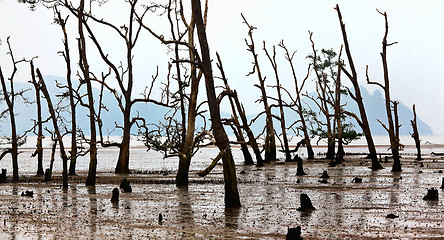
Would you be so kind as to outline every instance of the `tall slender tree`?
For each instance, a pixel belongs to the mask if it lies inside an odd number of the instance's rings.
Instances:
[[[63,189],[68,189],[68,158],[65,149],[63,139],[63,135],[60,130],[59,125],[59,120],[58,122],[59,117],[57,112],[52,103],[50,95],[47,89],[46,84],[38,67],[35,71],[36,71],[39,85],[43,95],[46,100],[48,108],[48,111],[51,117],[52,123],[53,128],[59,145],[60,153],[62,161],[63,167],[62,173]],[[31,62],[31,70],[34,71],[34,67],[32,65],[32,60]]]
[[[285,58],[289,63],[291,69],[294,82],[295,86],[295,93],[296,99],[293,100],[295,105],[295,109],[299,117],[300,127],[297,128],[302,131],[303,139],[302,143],[306,146],[308,155],[307,159],[314,159],[314,152],[311,144],[309,132],[308,127],[306,120],[307,116],[304,113],[306,112],[302,104],[301,95],[304,86],[309,76],[311,65],[311,63],[308,67],[307,74],[301,83],[298,80],[293,60],[295,52],[291,54],[286,46],[283,41],[278,45],[285,51]]]
[[[382,169],[383,168],[378,161],[376,149],[373,139],[368,120],[360,88],[358,81],[358,77],[357,73],[351,53],[350,46],[348,41],[347,34],[340,9],[338,4],[335,8],[337,12],[341,30],[344,44],[344,46],[348,61],[348,65],[350,68],[350,72],[342,65],[341,69],[344,73],[349,79],[353,85],[354,93],[349,90],[348,92],[350,96],[356,103],[358,107],[359,111],[360,117],[353,113],[346,111],[344,112],[355,119],[361,128],[366,139],[369,152],[368,158],[370,158],[372,163],[371,169],[374,170]]]
[[[247,76],[257,73],[259,84],[254,85],[259,88],[261,92],[261,96],[259,101],[263,103],[264,107],[264,111],[266,119],[265,130],[264,151],[265,153],[264,162],[268,164],[271,161],[276,160],[276,149],[275,130],[273,124],[273,116],[271,110],[270,104],[268,102],[268,96],[266,91],[266,87],[265,83],[266,77],[263,77],[260,67],[258,57],[256,50],[253,36],[253,32],[256,28],[248,23],[244,16],[242,15],[244,22],[248,28],[248,32],[249,40],[245,39],[245,42],[248,48],[247,50],[252,54],[253,58],[253,69]]]
[[[228,137],[224,129],[220,116],[220,106],[216,96],[209,48],[204,21],[203,20],[201,3],[200,0],[191,0],[191,6],[193,14],[193,18],[196,25],[197,34],[199,41],[201,56],[201,61],[200,68],[204,75],[208,104],[211,118],[212,128],[217,147],[222,154],[223,170],[224,177],[225,195],[224,199],[225,207],[239,207],[241,206],[237,183],[234,161]]]
[[[10,37],[7,38],[7,43],[9,51],[8,54],[10,55],[12,64],[12,71],[10,76],[6,79],[0,65],[0,80],[3,99],[6,103],[7,109],[0,113],[0,119],[9,116],[11,131],[11,135],[7,142],[11,145],[0,154],[0,161],[5,155],[10,154],[12,159],[13,175],[13,180],[16,181],[19,179],[19,172],[18,157],[19,153],[18,148],[20,145],[24,144],[26,140],[25,135],[27,134],[19,135],[17,132],[17,128],[15,114],[15,102],[16,98],[23,97],[23,94],[28,90],[21,90],[16,92],[14,88],[14,81],[16,74],[18,70],[17,65],[27,61],[24,59],[16,60],[13,53],[10,41]],[[9,89],[7,86],[7,81],[9,81]]]
[[[67,70],[66,75],[66,79],[67,83],[66,92],[63,96],[67,95],[69,103],[70,108],[70,112],[71,120],[70,118],[71,126],[70,134],[71,136],[71,148],[69,152],[69,158],[70,162],[69,169],[69,175],[76,175],[76,164],[78,155],[77,138],[77,114],[76,107],[77,105],[74,94],[75,90],[73,86],[71,75],[72,72],[71,67],[71,61],[69,44],[67,31],[66,26],[67,21],[69,17],[62,18],[60,11],[55,6],[54,9],[57,17],[57,21],[60,26],[63,33],[63,38],[64,50],[60,52],[66,63],[66,68]]]
[[[276,48],[277,47],[273,46],[273,56],[271,56],[267,50],[265,44],[265,40],[264,42],[264,46],[263,48],[267,56],[274,71],[275,76],[276,80],[277,102],[278,108],[279,108],[280,116],[278,117],[281,127],[282,134],[281,132],[281,134],[283,142],[283,149],[285,156],[285,161],[288,162],[292,161],[291,153],[289,145],[289,141],[287,135],[287,128],[285,120],[284,105],[286,105],[287,104],[283,103],[282,96],[282,87],[280,81],[278,70],[278,67],[276,59]]]
[[[392,172],[398,172],[402,171],[399,154],[400,143],[399,140],[399,129],[397,109],[398,102],[391,100],[390,93],[390,83],[388,70],[387,57],[387,47],[397,43],[398,42],[389,43],[387,42],[388,30],[388,21],[386,12],[377,11],[384,17],[385,21],[385,33],[383,37],[382,46],[382,52],[380,53],[382,61],[384,77],[384,84],[373,82],[369,80],[368,71],[368,65],[367,68],[367,82],[378,86],[382,88],[384,92],[387,118],[388,123],[388,127],[379,121],[384,127],[388,131],[390,141],[393,158],[393,163]],[[393,119],[392,110],[392,105],[393,103],[393,108],[395,119]]]
[[[417,156],[416,160],[422,160],[421,151],[421,146],[420,142],[419,133],[417,125],[416,112],[415,103],[412,108],[413,112],[413,120],[410,120],[413,131],[410,135],[414,139],[416,148],[417,150]]]

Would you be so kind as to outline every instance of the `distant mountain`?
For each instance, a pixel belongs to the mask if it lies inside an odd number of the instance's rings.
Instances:
[[[385,106],[385,100],[380,91],[376,91],[372,96],[364,87],[361,87],[361,92],[366,110],[367,115],[372,133],[375,136],[387,135],[387,132],[376,119],[378,119],[387,125],[387,118]],[[413,131],[409,121],[413,119],[413,113],[412,108],[405,106],[401,101],[398,106],[399,123],[402,125],[400,129],[400,135],[408,135]],[[417,124],[420,135],[433,135],[433,132],[428,124],[421,120],[421,116],[417,115]],[[359,111],[355,102],[349,97],[343,97],[342,101],[347,103],[346,110],[356,113],[359,117]],[[286,109],[284,113],[285,113],[286,122],[287,126],[299,119],[299,116],[293,111]],[[252,127],[252,130],[257,134],[261,132],[265,121],[265,116],[261,116]],[[305,99],[306,105],[307,106],[317,112],[319,111],[317,106],[309,99]],[[280,126],[278,121],[274,121],[274,125],[277,132],[280,133]],[[350,118],[358,132],[362,132],[355,120]],[[278,115],[280,113],[275,109],[274,114]],[[249,119],[252,119],[254,116],[250,114]],[[309,95],[313,95],[316,93],[312,93]]]
[[[102,114],[104,135],[111,131],[110,135],[120,135],[121,133],[119,129],[112,131],[116,124],[122,124],[122,114],[113,95],[112,96],[106,89],[103,99],[103,104],[107,107],[108,111],[103,111]],[[18,133],[21,133],[33,126],[33,122],[37,117],[35,104],[26,104],[17,98],[15,105],[16,120]],[[151,123],[156,123],[162,119],[167,110],[162,107],[157,106],[153,104],[137,103],[132,110],[132,116],[137,116],[138,112],[141,117],[145,117]],[[64,91],[56,87],[56,82],[66,84],[66,79],[54,76],[45,76],[44,78],[49,92],[54,105],[59,101],[56,96]],[[87,108],[81,106],[77,106],[77,125],[83,130],[85,135],[89,135],[89,122],[88,118],[89,112]],[[14,86],[16,92],[22,89],[30,89],[25,93],[25,97],[31,102],[35,102],[35,91],[33,85],[29,83],[24,83],[16,82]],[[9,118],[0,121],[0,135],[10,135],[10,127]],[[49,115],[45,99],[42,97],[42,106],[43,118],[47,118]],[[61,115],[66,119],[70,121],[69,108],[65,108],[68,109]],[[0,111],[6,110],[6,104],[1,102]],[[98,98],[100,89],[94,88],[93,91]],[[46,124],[47,127],[51,129],[51,124]],[[67,100],[64,104],[68,104]]]
[[[385,102],[381,92],[377,91],[372,95],[363,87],[361,89],[370,125],[373,135],[387,135],[386,131],[377,120],[378,119],[386,123]],[[102,115],[104,126],[104,134],[114,129],[115,123],[122,124],[122,115],[113,96],[108,92],[105,93],[103,101],[109,111],[103,112]],[[15,109],[18,132],[20,133],[30,128],[33,124],[32,119],[36,119],[36,114],[35,105],[29,105],[17,100]],[[142,104],[136,104],[132,112],[133,117],[140,113],[140,116],[145,117],[149,123],[157,123],[163,119],[167,109],[153,104]],[[400,132],[401,135],[408,135],[411,131],[410,120],[414,117],[411,108],[401,103],[398,105],[399,119],[401,125]],[[63,78],[52,76],[44,76],[47,83],[48,90],[53,97],[54,105],[57,100],[55,94],[60,94],[62,91],[55,86],[55,82],[64,83],[67,81]],[[88,110],[78,105],[77,110],[78,126],[83,129],[85,134],[89,134]],[[32,85],[28,83],[15,83],[16,92],[22,89],[31,89],[24,95],[31,101],[35,101],[35,92]],[[421,116],[417,116],[418,126],[420,135],[434,135],[429,125],[421,120]],[[10,135],[10,127],[9,120],[4,119],[0,123],[0,135]],[[252,127],[253,133],[258,134],[262,131],[265,120],[264,116],[261,116]],[[296,113],[287,109],[285,113],[287,125],[291,124],[299,118]],[[359,113],[358,109],[355,103],[349,98],[344,98],[343,101],[347,102],[346,109],[352,112]],[[222,116],[226,117],[230,116],[229,109],[222,109]],[[44,117],[48,116],[46,108],[46,101],[43,101]],[[316,109],[315,105],[307,99],[306,101],[312,109]],[[0,108],[2,112],[6,107],[6,103],[1,103]],[[68,111],[62,114],[66,119],[70,119]],[[122,133],[116,129],[111,135],[119,135]],[[279,123],[275,122],[276,131],[279,131]],[[360,131],[356,122],[352,120],[357,130]],[[231,129],[227,128],[228,134],[232,136]],[[95,88],[94,91],[99,96],[99,89]],[[197,123],[198,127],[202,126],[202,123]],[[254,118],[250,114],[249,119]],[[276,115],[278,113],[276,108]]]
[[[363,87],[361,87],[361,91],[369,121],[370,127],[372,132],[374,136],[381,135],[387,135],[387,132],[381,125],[377,120],[378,118],[382,122],[388,126],[387,121],[387,116],[385,106],[385,101],[384,97],[380,91],[375,91],[373,95],[370,95],[368,91]],[[398,106],[398,110],[399,122],[401,124],[400,131],[400,135],[408,135],[412,132],[412,128],[410,122],[413,118],[412,106],[407,106],[400,102]],[[417,120],[418,130],[420,135],[433,135],[433,132],[428,124],[421,120],[421,116],[417,115]],[[357,105],[349,98],[347,98],[347,110],[358,113],[359,111]]]

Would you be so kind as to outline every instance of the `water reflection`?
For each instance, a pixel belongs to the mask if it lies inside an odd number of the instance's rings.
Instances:
[[[88,197],[89,201],[89,214],[88,225],[90,232],[92,240],[93,239],[95,238],[97,231],[97,213],[98,209],[96,191],[96,186],[87,186]]]
[[[309,224],[311,220],[313,211],[301,211],[300,213],[301,223],[304,225],[308,226],[311,224]]]
[[[178,210],[176,216],[176,218],[179,224],[181,224],[185,225],[189,227],[188,231],[186,231],[182,232],[182,236],[181,237],[185,239],[194,237],[194,223],[195,225],[194,213],[191,202],[190,195],[188,187],[184,186],[182,187],[177,187],[177,191],[175,191],[178,203]]]
[[[225,216],[225,227],[233,230],[237,230],[238,228],[238,223],[240,212],[241,207],[236,207],[238,208],[225,208],[224,214]]]

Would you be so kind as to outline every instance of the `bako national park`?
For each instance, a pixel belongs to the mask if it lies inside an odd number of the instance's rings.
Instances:
[[[0,239],[328,239],[444,239],[444,22],[444,0],[419,1],[381,0],[369,1],[225,0],[0,0]]]

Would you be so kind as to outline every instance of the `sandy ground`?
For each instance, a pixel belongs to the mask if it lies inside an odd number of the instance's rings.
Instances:
[[[238,178],[242,207],[238,209],[225,209],[223,205],[223,189],[221,165],[207,177],[199,179],[194,172],[190,173],[191,183],[188,188],[177,188],[174,184],[174,172],[166,173],[159,172],[130,174],[126,176],[116,176],[110,173],[99,172],[97,187],[85,187],[84,183],[86,172],[71,178],[68,191],[61,190],[60,176],[56,176],[54,182],[44,183],[34,177],[22,178],[21,182],[0,184],[0,239],[64,239],[68,238],[83,239],[285,239],[288,227],[301,226],[303,239],[444,239],[444,221],[443,194],[440,188],[444,167],[444,158],[428,156],[422,162],[424,166],[410,158],[403,157],[403,173],[390,173],[392,163],[383,163],[384,169],[372,172],[368,167],[370,163],[357,156],[347,160],[343,166],[328,167],[326,160],[304,161],[305,176],[296,176],[296,164],[277,162],[258,169],[254,166],[237,166]],[[132,184],[133,193],[121,193],[119,203],[110,203],[112,189],[118,186],[122,177],[127,177]],[[317,210],[308,213],[298,211],[300,193],[307,193]],[[423,197],[432,186],[439,189],[440,201],[424,201]],[[325,169],[330,176],[327,183],[321,183],[319,178]],[[26,189],[35,192],[33,197],[20,196]],[[363,183],[352,183],[353,177],[362,177]],[[400,217],[393,219],[385,218],[390,212]],[[163,219],[159,223],[159,213]]]

